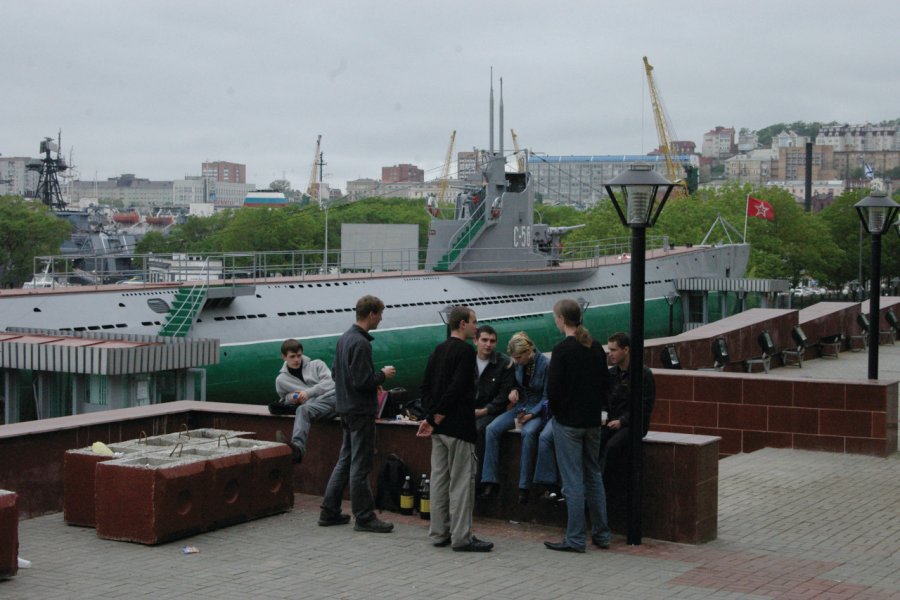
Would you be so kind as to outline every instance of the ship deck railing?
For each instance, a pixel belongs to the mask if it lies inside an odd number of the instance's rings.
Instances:
[[[294,251],[200,253],[186,261],[183,254],[174,255],[144,254],[128,255],[133,268],[107,273],[96,271],[86,272],[79,267],[79,259],[69,255],[35,257],[35,273],[56,282],[54,289],[73,291],[80,289],[115,286],[123,290],[144,285],[163,286],[182,286],[204,281],[209,285],[242,285],[293,280],[314,280],[346,277],[417,276],[439,274],[425,269],[426,251],[414,248],[365,251]],[[559,253],[559,259],[551,261],[548,249],[534,245],[533,252],[547,256],[547,269],[582,269],[630,261],[630,238],[623,237],[564,244]],[[671,253],[691,249],[669,247],[668,238],[650,236],[647,240],[648,252]],[[481,264],[468,258],[463,265],[464,269],[453,273],[476,273],[497,269],[496,261]],[[504,269],[534,270],[532,258],[518,265],[514,259],[504,263]],[[170,262],[171,268],[159,269],[160,258]],[[0,294],[19,292],[32,292],[36,290],[2,290]]]

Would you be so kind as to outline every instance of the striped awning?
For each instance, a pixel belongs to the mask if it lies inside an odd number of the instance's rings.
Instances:
[[[0,368],[102,375],[118,375],[148,373],[217,364],[219,360],[219,339],[174,338],[144,335],[119,335],[103,332],[66,332],[21,328],[10,328],[0,334]]]
[[[789,280],[772,279],[724,278],[706,278],[697,277],[689,278],[674,279],[676,291],[735,292],[758,292],[762,293],[779,292],[787,292],[790,288]]]

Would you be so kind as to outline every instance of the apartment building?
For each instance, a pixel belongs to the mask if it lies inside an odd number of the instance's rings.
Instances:
[[[900,125],[887,126],[867,124],[860,125],[842,125],[826,126],[821,128],[816,138],[816,145],[825,145],[833,147],[835,152],[865,152],[900,151]]]
[[[723,160],[737,153],[737,147],[735,143],[735,131],[733,127],[727,128],[718,125],[716,128],[705,133],[701,147],[701,152],[704,159]]]
[[[416,166],[411,164],[404,163],[390,167],[382,167],[382,182],[387,183],[397,183],[424,182],[424,171]]]
[[[667,178],[665,158],[661,155],[617,155],[595,156],[546,156],[536,155],[528,162],[535,191],[545,203],[558,204],[570,204],[583,207],[589,207],[597,203],[605,194],[604,184],[636,162],[650,164],[654,170]],[[699,163],[698,158],[694,156],[674,156],[675,162],[691,164],[696,167]]]
[[[215,161],[213,162],[203,162],[201,169],[202,176],[220,182],[238,183],[242,184],[246,183],[246,165],[242,164],[223,161]]]
[[[36,190],[39,176],[37,171],[31,171],[27,169],[27,164],[38,159],[27,157],[6,157],[0,156],[0,195],[5,195],[9,194],[23,196]]]

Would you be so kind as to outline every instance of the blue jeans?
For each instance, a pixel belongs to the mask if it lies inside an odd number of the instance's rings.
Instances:
[[[593,539],[599,543],[608,543],[610,539],[610,531],[608,526],[605,493],[599,463],[601,427],[581,428],[567,427],[556,422],[553,427],[558,466],[562,479],[562,491],[567,501],[567,524],[564,542],[570,546],[584,549],[586,542],[585,500],[591,517]]]
[[[498,467],[500,452],[500,442],[504,433],[515,427],[516,407],[496,417],[487,428],[485,439],[485,451],[483,468],[481,481],[487,483],[499,483],[498,472]],[[529,489],[532,480],[537,450],[538,436],[542,427],[542,421],[540,417],[534,417],[522,426],[521,433],[522,441],[518,489]]]
[[[556,485],[559,480],[553,430],[554,420],[551,418],[544,427],[539,436],[537,458],[534,475],[534,482],[539,484],[550,485]]]
[[[369,482],[369,475],[372,471],[375,441],[375,415],[341,415],[342,435],[342,444],[338,460],[329,479],[321,507],[322,517],[331,518],[338,516],[341,512],[343,493],[349,481],[352,512],[358,522],[363,523],[373,519],[375,506],[373,494]]]

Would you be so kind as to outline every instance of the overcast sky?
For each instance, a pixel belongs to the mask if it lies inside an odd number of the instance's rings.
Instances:
[[[132,173],[144,178],[169,180],[197,174],[204,159],[246,163],[249,181],[261,187],[283,176],[300,190],[308,184],[317,134],[322,134],[326,183],[344,190],[348,179],[380,177],[381,167],[407,162],[424,169],[428,179],[439,176],[452,129],[457,131],[455,151],[487,147],[490,69],[493,65],[496,91],[503,76],[506,130],[515,129],[521,146],[546,154],[643,154],[658,146],[641,56],[648,55],[675,136],[701,144],[703,133],[718,125],[758,129],[778,122],[809,121],[863,123],[900,118],[900,4],[894,0],[617,1],[323,0],[318,1],[0,0],[0,155],[37,157],[40,140],[62,129],[64,152],[74,149],[74,162],[85,181]]]

